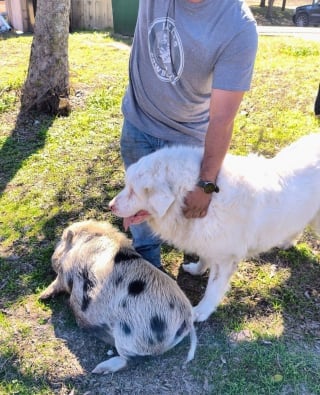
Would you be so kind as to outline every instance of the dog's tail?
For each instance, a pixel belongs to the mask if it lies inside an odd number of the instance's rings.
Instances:
[[[196,331],[194,325],[192,325],[189,335],[190,335],[190,348],[188,354],[187,359],[185,363],[187,363],[193,359],[194,357],[197,345],[197,338]]]

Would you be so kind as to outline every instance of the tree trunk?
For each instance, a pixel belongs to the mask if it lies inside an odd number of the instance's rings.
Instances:
[[[272,20],[272,12],[273,8],[274,0],[268,0],[268,6],[266,15],[266,19]]]
[[[284,11],[285,11],[286,5],[286,0],[282,0],[282,6],[281,10]]]
[[[27,78],[22,91],[21,104],[21,109],[22,113],[33,111],[40,113],[48,113],[54,115],[59,114],[66,115],[70,112],[69,99],[69,75],[68,52],[69,21],[70,7],[70,0],[49,1],[47,0],[38,0],[37,5],[33,39],[32,44]]]
[[[318,92],[316,98],[314,106],[314,111],[316,116],[320,118],[320,83],[319,85]]]
[[[265,6],[265,0],[261,0],[260,3],[260,7],[264,8]]]

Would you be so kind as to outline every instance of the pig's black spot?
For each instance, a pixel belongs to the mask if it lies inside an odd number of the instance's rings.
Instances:
[[[125,322],[121,322],[120,325],[121,330],[123,331],[126,336],[127,334],[127,336],[131,334],[131,329],[129,325]]]
[[[90,293],[95,286],[96,284],[96,279],[93,274],[89,271],[87,267],[84,267],[82,271],[81,275],[83,279],[83,296],[81,309],[84,311],[88,308],[89,305],[91,300]]]
[[[124,247],[119,249],[114,258],[114,260],[115,264],[134,260],[142,258],[141,257],[141,255],[136,252],[133,248],[126,248]]]
[[[136,296],[143,292],[145,288],[146,284],[145,281],[141,280],[136,280],[131,282],[130,282],[128,286],[128,292],[130,296]]]
[[[150,326],[152,331],[155,335],[158,342],[162,342],[164,340],[165,336],[165,331],[167,327],[166,321],[157,315],[156,315],[152,317],[150,321]]]
[[[118,275],[115,279],[115,286],[118,287],[123,281],[123,277],[122,275]]]

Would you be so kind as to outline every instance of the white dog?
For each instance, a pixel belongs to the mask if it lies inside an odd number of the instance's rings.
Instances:
[[[143,259],[133,248],[129,239],[107,222],[85,221],[74,223],[65,229],[52,257],[52,265],[57,274],[56,278],[40,296],[43,300],[62,292],[70,293],[70,304],[79,325],[108,343],[114,345],[119,355],[102,362],[95,367],[93,373],[105,373],[115,372],[125,367],[130,359],[138,356],[159,355],[170,349],[180,342],[186,335],[190,333],[191,343],[187,361],[192,359],[195,352],[197,339],[193,323],[193,315],[191,303],[176,283],[168,276]]]
[[[196,186],[203,152],[201,148],[179,146],[163,149],[142,158],[127,169],[125,187],[110,203],[110,207],[115,215],[126,218],[126,225],[147,220],[154,232],[160,235],[162,239],[187,252],[197,254],[200,258],[200,262],[184,265],[184,269],[192,274],[202,274],[210,267],[210,274],[206,291],[204,297],[194,309],[195,321],[205,321],[215,309],[228,289],[230,277],[236,269],[239,261],[278,246],[290,246],[307,225],[311,225],[316,231],[320,233],[320,134],[314,134],[304,137],[281,151],[272,160],[251,154],[247,157],[227,155],[217,180],[221,192],[212,194],[212,200],[207,214],[204,218],[186,219],[182,212],[185,195]]]

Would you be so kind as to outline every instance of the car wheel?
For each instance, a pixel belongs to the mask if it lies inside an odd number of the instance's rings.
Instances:
[[[301,27],[305,27],[309,25],[309,18],[307,14],[303,13],[295,16],[295,22],[296,26]]]

